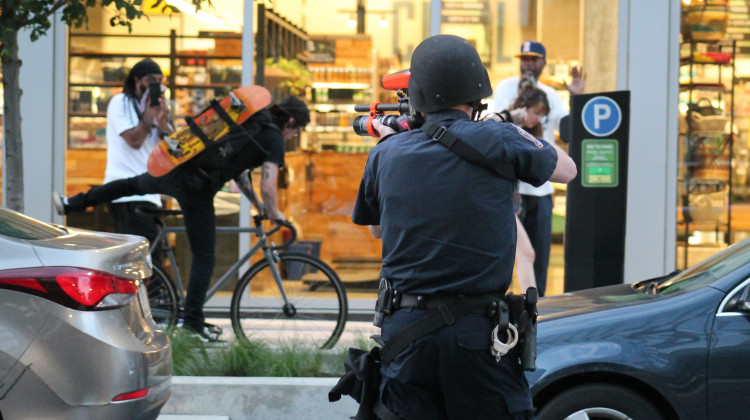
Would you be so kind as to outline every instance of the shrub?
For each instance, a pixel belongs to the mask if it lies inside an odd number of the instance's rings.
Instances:
[[[180,329],[168,331],[172,343],[173,373],[179,376],[245,376],[268,377],[338,377],[344,374],[343,360],[345,359],[346,349],[322,350],[301,344],[289,343],[274,347],[262,342],[253,342],[247,343],[236,341],[218,344],[204,343],[192,335],[183,333]]]

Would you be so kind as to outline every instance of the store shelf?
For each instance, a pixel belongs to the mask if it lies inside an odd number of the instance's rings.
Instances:
[[[122,88],[122,82],[95,82],[73,83],[72,82],[68,85],[73,88],[92,88],[96,87],[113,88]]]
[[[356,83],[334,82],[314,82],[311,86],[315,89],[323,88],[334,89],[369,89],[372,85],[365,83]]]
[[[144,40],[165,39],[170,41],[169,46],[149,55],[155,59],[161,59],[165,77],[163,83],[169,87],[173,120],[179,123],[183,115],[192,115],[207,107],[211,98],[223,96],[227,88],[241,87],[241,71],[240,36],[216,37],[213,48],[205,50],[179,50],[177,40],[191,37],[179,36],[173,29],[168,36],[140,36]],[[69,125],[68,148],[102,148],[106,146],[106,107],[111,97],[120,92],[129,70],[125,65],[126,59],[143,57],[141,53],[136,54],[126,51],[117,53],[94,51],[77,51],[71,47],[70,57],[86,61],[71,71],[69,86]],[[110,34],[70,34],[69,45],[79,36],[95,36],[109,40]],[[168,58],[169,66],[164,68],[163,60]]]
[[[318,80],[312,84],[315,102],[311,107],[311,117],[312,123],[308,129],[313,146],[321,150],[330,150],[348,153],[366,153],[373,145],[367,146],[370,142],[356,134],[351,126],[353,119],[364,114],[353,111],[356,103],[368,103],[371,93],[372,86],[366,83],[327,82]],[[320,78],[321,72],[314,74]]]
[[[346,133],[353,132],[352,126],[315,126],[310,129],[311,132],[341,132]]]
[[[323,104],[317,103],[311,105],[311,108],[316,111],[321,112],[341,111],[350,112],[354,112],[354,106],[357,105],[353,103],[341,104]]]
[[[681,116],[679,141],[678,212],[678,268],[686,268],[679,265],[680,261],[684,263],[691,260],[696,246],[705,246],[709,241],[720,242],[725,246],[731,243],[731,234],[733,227],[731,223],[733,141],[732,127],[734,123],[735,44],[717,44],[720,51],[698,52],[700,41],[683,45],[689,46],[689,54],[681,58],[680,65],[691,66],[679,87],[681,93],[686,96],[688,111]],[[693,65],[718,66],[718,71],[699,72],[697,81]],[[723,81],[722,74],[730,71],[731,75]],[[731,54],[721,50],[731,46]],[[714,62],[708,62],[711,57],[715,58]]]
[[[714,53],[711,52],[707,53],[694,53],[692,61],[690,56],[684,56],[680,58],[680,66],[695,65],[723,65],[731,63],[732,57],[732,53]]]
[[[225,83],[192,84],[175,84],[173,89],[223,89],[228,87],[237,88],[241,87],[240,83],[227,82]],[[73,88],[122,88],[122,82],[98,82],[96,83],[70,83],[69,86]]]
[[[150,58],[166,58],[189,59],[209,59],[232,60],[241,60],[241,57],[234,55],[211,55],[189,54],[179,53],[174,55],[168,54],[150,54]],[[89,59],[108,59],[131,58],[143,58],[143,53],[71,53],[71,56],[74,56]]]
[[[681,83],[679,86],[680,90],[684,91],[691,90],[713,91],[722,92],[728,92],[726,86],[722,83]]]
[[[92,113],[94,112],[70,112],[68,115],[73,118],[106,118],[106,112]]]

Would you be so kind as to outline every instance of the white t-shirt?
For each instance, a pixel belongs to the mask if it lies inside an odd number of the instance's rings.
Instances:
[[[543,139],[549,143],[554,144],[555,138],[555,130],[559,130],[560,121],[564,116],[568,115],[569,111],[564,105],[560,97],[554,89],[538,81],[536,86],[546,94],[550,109],[548,116],[542,121],[543,135]],[[495,89],[493,97],[494,103],[492,112],[498,112],[510,108],[518,95],[519,77],[511,77],[500,82]],[[549,195],[553,193],[554,189],[549,181],[538,188],[523,182],[519,182],[519,193],[524,195],[543,196]]]
[[[107,126],[106,130],[107,144],[107,160],[104,183],[135,176],[147,172],[147,162],[150,153],[160,140],[157,127],[153,127],[140,149],[135,149],[128,145],[120,134],[138,125],[139,118],[133,103],[123,92],[112,97],[107,108]],[[143,201],[149,201],[161,206],[160,194],[148,194],[135,196],[123,197],[112,202]]]

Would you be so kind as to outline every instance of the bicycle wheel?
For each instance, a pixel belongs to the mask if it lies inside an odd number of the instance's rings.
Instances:
[[[232,297],[231,310],[231,320],[234,331],[238,339],[247,342],[251,340],[261,340],[277,344],[298,344],[311,345],[321,348],[331,348],[338,340],[344,328],[346,321],[348,306],[345,290],[337,274],[323,261],[305,254],[289,253],[281,253],[279,262],[274,264],[280,274],[284,292],[287,296],[289,305],[286,306],[269,264],[265,259],[254,264],[237,284]]]
[[[179,310],[179,301],[173,281],[163,270],[156,266],[153,266],[153,273],[147,284],[148,299],[153,318],[158,327],[164,329],[174,326],[176,323]]]

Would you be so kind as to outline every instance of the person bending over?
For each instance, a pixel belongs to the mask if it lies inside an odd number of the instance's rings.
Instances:
[[[290,97],[279,104],[260,111],[241,125],[244,130],[235,128],[221,141],[230,146],[228,155],[223,154],[228,148],[222,146],[222,152],[209,148],[193,159],[177,167],[163,177],[155,177],[146,172],[137,176],[105,184],[68,198],[55,193],[55,203],[59,214],[83,211],[88,207],[113,200],[123,196],[152,193],[160,193],[174,197],[182,210],[192,256],[192,260],[184,312],[183,327],[207,340],[213,341],[217,339],[205,327],[203,307],[215,264],[215,246],[216,242],[214,196],[228,180],[234,179],[241,190],[261,212],[273,220],[286,220],[277,205],[277,179],[279,167],[284,165],[285,143],[299,133],[309,122],[309,110],[303,102],[295,97]],[[260,188],[262,203],[255,194],[251,184],[250,170],[262,165]]]

